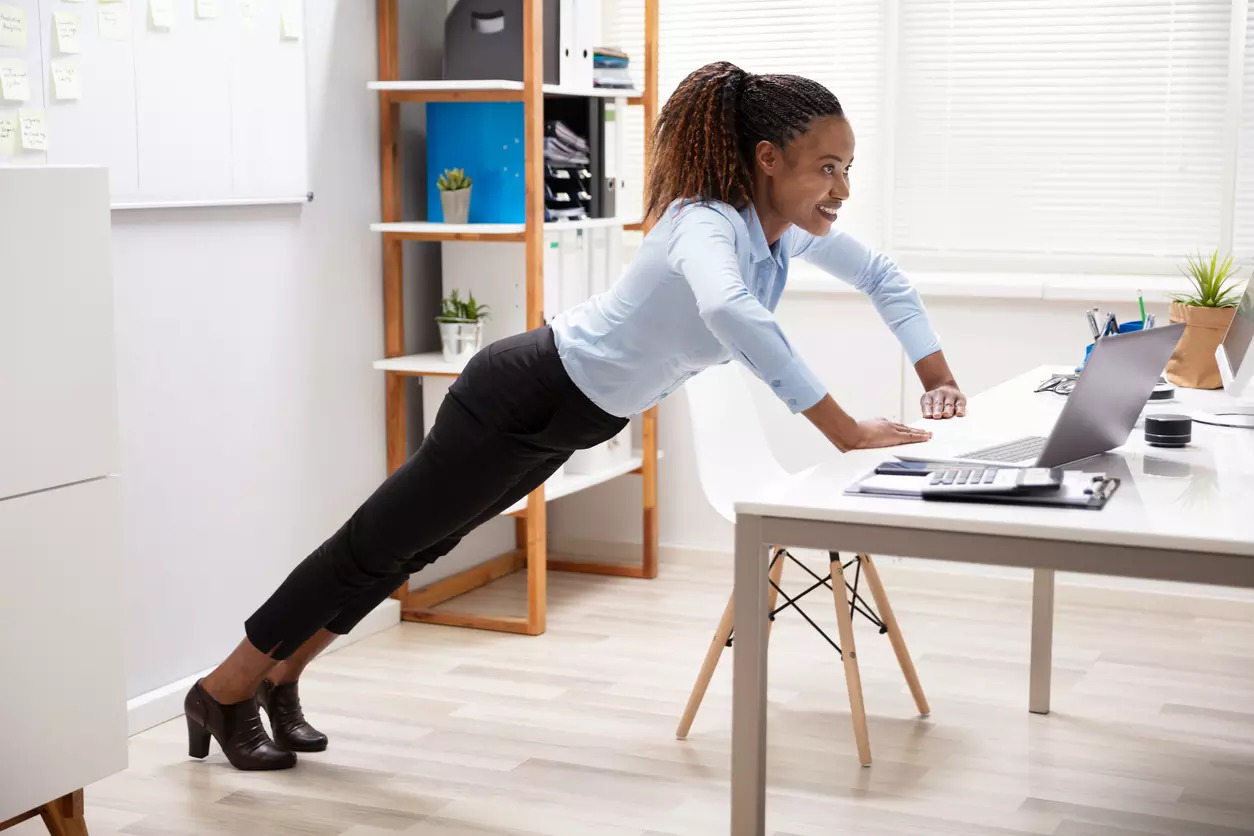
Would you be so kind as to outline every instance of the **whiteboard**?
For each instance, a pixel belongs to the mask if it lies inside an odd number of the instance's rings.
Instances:
[[[18,9],[26,19],[25,46],[7,45],[0,30],[0,66],[15,59],[27,68],[29,99],[15,102],[0,89],[0,124],[22,112],[44,112],[48,150],[32,150],[0,144],[0,164],[103,165],[109,172],[113,208],[155,205],[206,205],[304,201],[309,190],[303,0],[0,0],[0,19]],[[76,67],[81,91],[78,99],[58,99],[53,78],[54,66]],[[78,53],[71,40],[58,38],[57,16],[78,16]],[[124,16],[112,39],[103,16]]]

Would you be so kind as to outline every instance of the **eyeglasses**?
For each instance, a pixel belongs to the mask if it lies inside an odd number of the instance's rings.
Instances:
[[[1077,375],[1056,375],[1041,383],[1034,391],[1037,393],[1051,391],[1060,395],[1069,395],[1074,388],[1078,379]]]

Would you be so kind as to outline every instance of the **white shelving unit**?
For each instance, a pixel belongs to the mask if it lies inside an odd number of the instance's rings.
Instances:
[[[524,87],[521,81],[496,79],[492,80],[418,80],[372,81],[367,84],[368,89],[375,92],[448,94],[453,93],[514,93],[521,99]],[[560,85],[544,84],[543,91],[545,95],[634,99],[642,96],[641,91],[635,89],[590,87],[578,88]]]
[[[451,224],[436,222],[395,222],[391,223],[373,223],[370,228],[372,232],[409,236],[440,236],[443,241],[453,236],[481,237],[520,236],[525,235],[526,225],[522,223],[514,224]],[[618,227],[623,228],[639,226],[641,219],[605,218],[590,218],[579,220],[562,220],[545,222],[544,227],[546,233],[612,228]]]

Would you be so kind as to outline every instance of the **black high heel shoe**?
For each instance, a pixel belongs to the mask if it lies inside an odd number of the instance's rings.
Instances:
[[[202,759],[208,756],[210,736],[217,740],[229,762],[237,769],[247,771],[262,771],[288,769],[297,765],[294,752],[279,747],[268,736],[261,722],[256,699],[251,698],[242,702],[224,705],[213,699],[198,681],[185,697],[185,709],[189,738],[189,757]]]
[[[304,717],[298,693],[298,683],[274,684],[264,679],[257,691],[257,701],[268,715],[275,742],[280,746],[294,752],[320,752],[327,749],[328,738],[309,724]]]

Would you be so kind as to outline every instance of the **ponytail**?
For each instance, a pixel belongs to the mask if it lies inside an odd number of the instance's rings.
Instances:
[[[675,199],[722,201],[741,211],[752,202],[754,153],[758,143],[765,140],[782,147],[808,129],[811,120],[826,115],[844,116],[839,100],[821,84],[792,75],[753,75],[729,62],[716,62],[697,69],[684,79],[661,110],[652,137],[653,154],[646,195],[646,217],[655,221]]]

